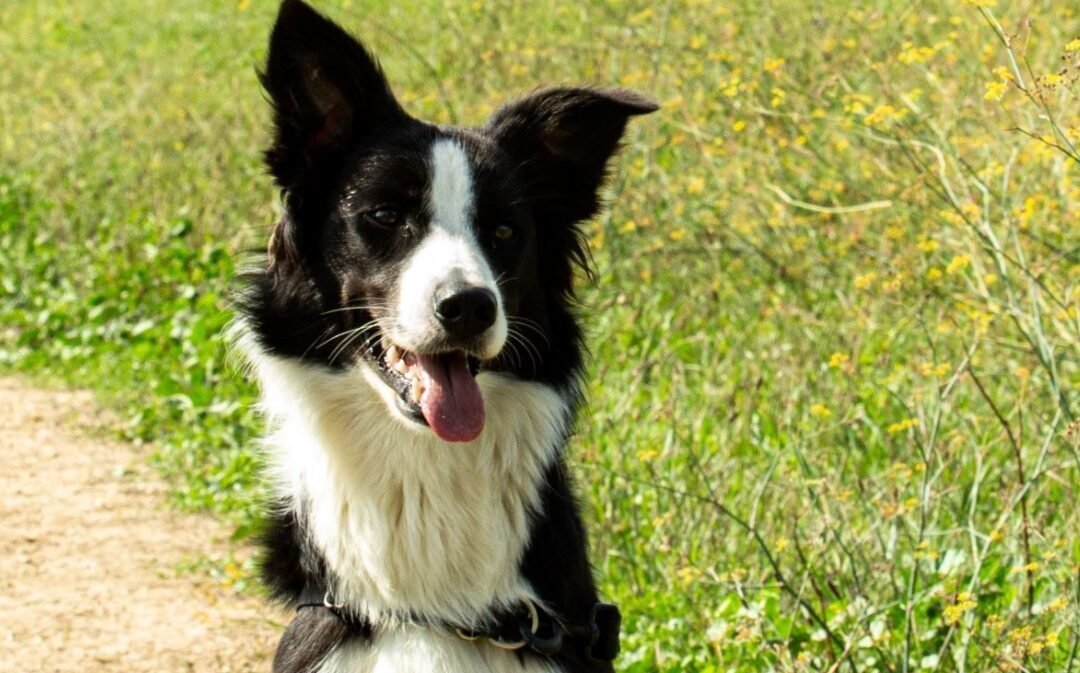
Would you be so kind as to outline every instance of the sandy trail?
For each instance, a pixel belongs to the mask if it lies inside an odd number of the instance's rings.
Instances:
[[[201,558],[220,558],[229,552],[228,529],[208,517],[185,515],[169,510],[164,501],[166,489],[135,448],[87,432],[97,424],[95,406],[87,393],[36,390],[15,379],[0,380],[0,672],[61,672],[268,672],[273,646],[285,618],[258,600],[240,597],[202,573],[178,571],[183,562]]]

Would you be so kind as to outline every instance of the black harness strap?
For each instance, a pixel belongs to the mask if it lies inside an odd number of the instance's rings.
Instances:
[[[615,604],[597,603],[590,609],[587,623],[581,624],[568,624],[555,618],[540,608],[533,608],[529,611],[503,614],[491,620],[490,625],[479,629],[465,629],[440,620],[413,618],[413,622],[433,625],[447,630],[466,640],[488,639],[495,646],[510,650],[519,650],[526,647],[540,655],[550,657],[575,647],[587,660],[597,662],[612,662],[618,655],[621,615]],[[328,591],[322,587],[309,585],[304,588],[297,602],[297,610],[310,609],[327,609],[347,625],[350,633],[368,638],[374,633],[371,623],[350,613],[344,606],[334,604]]]

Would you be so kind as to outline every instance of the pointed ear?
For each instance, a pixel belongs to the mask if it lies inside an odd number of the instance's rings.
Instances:
[[[282,4],[271,36],[267,64],[261,79],[274,107],[275,139],[266,153],[267,164],[281,186],[287,189],[294,187],[300,175],[318,159],[342,148],[359,135],[373,130],[386,123],[407,118],[391,91],[380,68],[364,47],[338,26],[299,0],[285,0]]]
[[[573,222],[592,216],[598,208],[597,193],[604,179],[608,160],[617,149],[629,117],[655,112],[660,106],[641,95],[625,90],[603,90],[583,88],[557,88],[537,92],[496,112],[488,122],[486,130],[504,150],[534,166],[543,178],[547,195],[562,202],[560,208]]]

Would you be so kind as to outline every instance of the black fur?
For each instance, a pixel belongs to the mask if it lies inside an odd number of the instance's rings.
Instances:
[[[499,285],[507,315],[533,322],[543,337],[533,339],[537,352],[529,357],[498,357],[482,366],[553,386],[577,405],[583,346],[573,304],[574,266],[587,271],[588,254],[579,224],[599,211],[598,192],[629,117],[657,110],[654,103],[627,91],[563,88],[538,91],[497,111],[485,126],[468,129],[439,127],[411,118],[396,101],[378,65],[361,44],[299,0],[284,0],[273,31],[267,65],[261,77],[274,109],[274,138],[265,160],[284,196],[285,213],[275,229],[264,265],[245,278],[246,291],[238,309],[262,350],[333,369],[348,367],[370,354],[370,339],[344,347],[339,335],[372,319],[374,309],[332,312],[341,307],[385,303],[392,291],[392,274],[424,232],[429,216],[421,198],[430,178],[426,155],[436,138],[453,137],[465,148],[473,165],[477,194],[475,225],[492,269],[507,279]],[[578,506],[561,457],[547,469],[539,517],[533,523],[521,571],[542,598],[571,622],[584,622],[597,598]],[[275,598],[294,605],[304,587],[321,583],[325,568],[294,513],[270,515],[263,538],[263,575]],[[284,638],[274,671],[311,671],[314,662],[345,634],[322,611],[304,609]],[[608,671],[611,665],[588,663],[580,652],[567,651],[557,657],[566,671]],[[370,213],[385,203],[394,203],[405,220],[391,230],[372,220]],[[509,221],[517,233],[510,243],[494,238],[494,228]]]

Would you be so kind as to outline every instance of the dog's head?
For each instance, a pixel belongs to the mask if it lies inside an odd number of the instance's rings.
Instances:
[[[484,424],[484,403],[475,377],[488,370],[555,384],[568,382],[580,369],[580,336],[570,310],[574,264],[584,264],[587,257],[578,224],[598,211],[598,190],[629,117],[656,110],[654,103],[628,91],[563,88],[540,91],[499,110],[480,128],[443,128],[411,118],[398,103],[377,64],[361,44],[299,0],[285,0],[273,32],[263,82],[274,108],[275,137],[265,160],[283,191],[285,212],[271,239],[265,271],[260,272],[248,311],[263,347],[280,355],[302,358],[332,368],[369,367],[392,394],[402,417],[428,425],[446,441],[468,441],[478,435]]]

